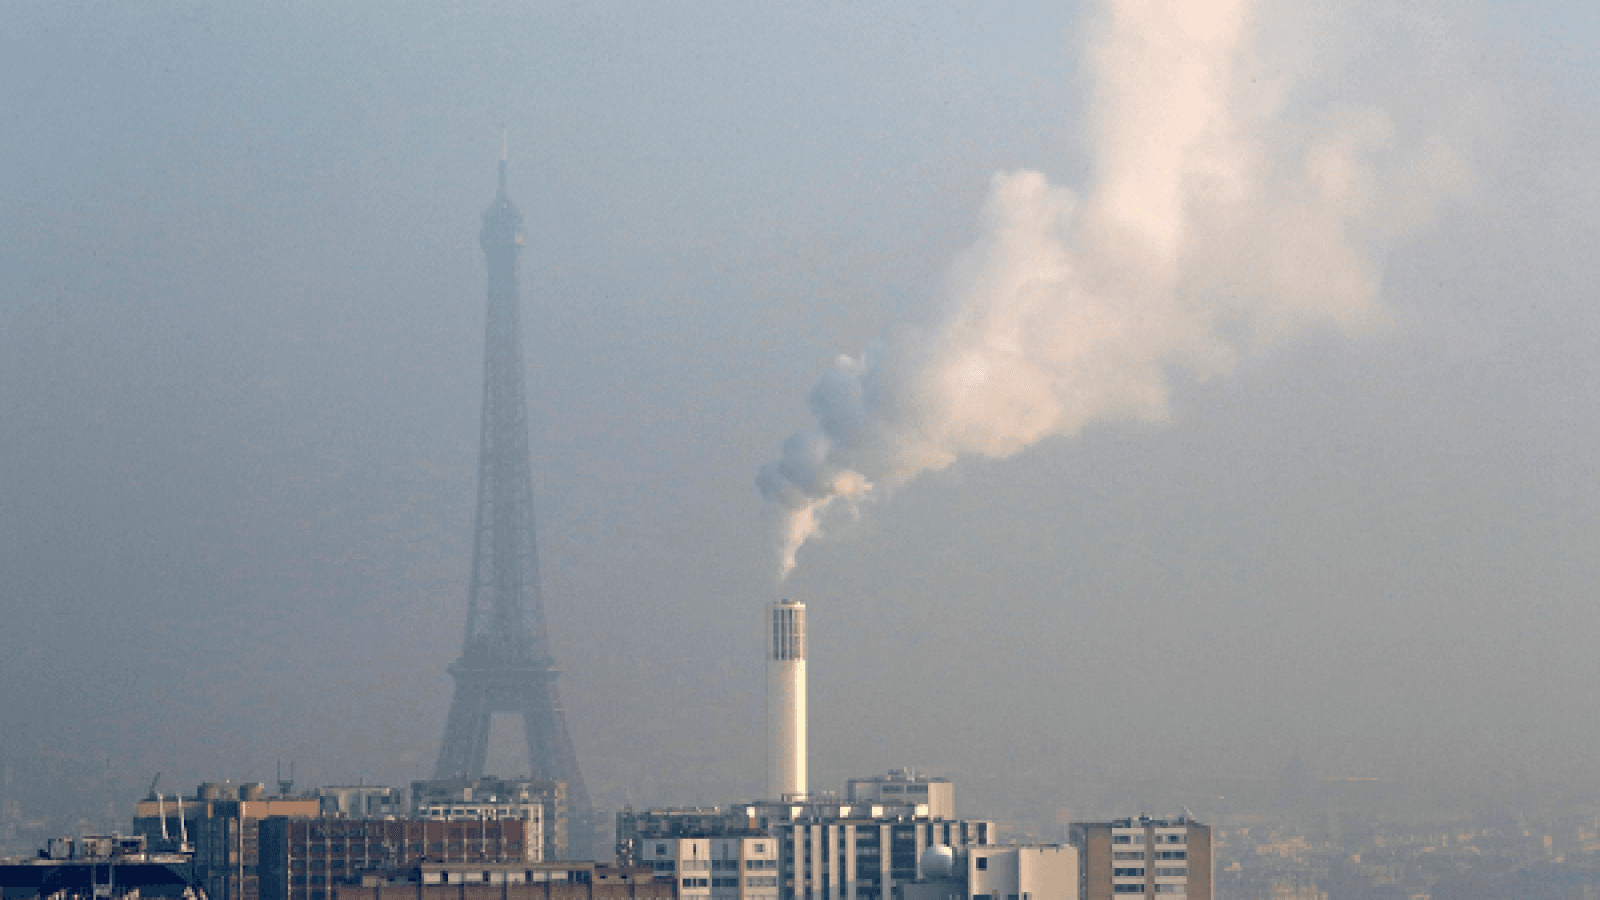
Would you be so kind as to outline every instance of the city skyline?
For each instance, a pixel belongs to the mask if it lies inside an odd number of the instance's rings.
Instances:
[[[1210,372],[1173,366],[1165,421],[1099,420],[1001,459],[967,459],[881,494],[807,545],[781,588],[752,476],[813,419],[806,392],[837,360],[940,320],[931,312],[982,235],[994,176],[1032,171],[1084,198],[1092,195],[1094,97],[1085,71],[1105,5],[770,10],[472,7],[453,20],[380,7],[102,10],[29,5],[0,42],[12,84],[0,235],[0,404],[7,485],[0,493],[0,679],[6,687],[0,759],[29,808],[82,779],[268,779],[276,760],[299,760],[303,781],[408,783],[431,770],[448,703],[471,547],[483,318],[478,218],[505,122],[529,241],[523,294],[533,466],[548,614],[574,741],[597,806],[762,793],[762,608],[783,596],[808,603],[812,783],[912,764],[962,779],[1001,755],[1019,784],[1050,783],[1066,803],[1075,787],[1150,770],[1229,779],[1280,771],[1298,753],[1326,776],[1600,783],[1578,748],[1594,740],[1595,510],[1594,253],[1596,194],[1592,26],[1577,5],[1422,13],[1363,3],[1319,16],[1264,2],[1242,6],[1272,123],[1265,144],[1327,127],[1346,140],[1318,171],[1359,193],[1364,159],[1389,165],[1437,135],[1464,160],[1464,186],[1413,231],[1372,249],[1380,325],[1358,335],[1315,326]],[[494,734],[488,771],[515,776],[518,735]],[[967,778],[974,803],[1025,793]]]

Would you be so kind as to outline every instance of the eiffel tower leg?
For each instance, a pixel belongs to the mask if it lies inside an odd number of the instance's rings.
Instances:
[[[483,686],[463,684],[458,680],[447,720],[444,738],[434,775],[434,779],[482,778],[487,755],[492,712],[486,690]]]
[[[523,713],[532,777],[537,780],[561,781],[567,785],[567,834],[563,836],[568,859],[593,859],[592,835],[593,825],[587,794],[554,683],[541,685],[528,685],[523,698]]]

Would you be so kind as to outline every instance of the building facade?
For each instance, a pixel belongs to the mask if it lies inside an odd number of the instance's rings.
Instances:
[[[421,865],[458,866],[529,866],[540,862],[536,821],[521,819],[437,821],[406,819],[287,818],[275,817],[260,824],[260,900],[330,900],[335,887],[359,883],[363,872],[393,871]]]
[[[678,895],[674,882],[656,877],[652,869],[602,866],[587,862],[567,862],[517,865],[509,864],[446,865],[430,864],[382,873],[369,873],[357,882],[333,886],[329,900],[673,900]]]
[[[411,814],[413,818],[431,820],[521,819],[541,824],[541,846],[537,860],[569,859],[569,809],[565,783],[490,778],[419,781],[412,783]]]
[[[926,802],[858,803],[814,799],[788,802],[767,801],[726,807],[623,811],[617,820],[618,864],[643,863],[658,867],[670,860],[684,893],[702,887],[696,883],[684,887],[681,861],[728,859],[736,843],[745,860],[774,860],[775,869],[741,867],[737,891],[726,868],[722,885],[708,884],[707,900],[883,900],[892,897],[895,885],[908,884],[922,877],[921,858],[928,846],[944,846],[962,851],[995,843],[993,822],[933,818]],[[725,843],[706,845],[708,839]]]
[[[679,897],[685,900],[776,900],[779,896],[779,842],[770,836],[744,835],[739,836],[664,838],[644,840],[639,846],[638,865],[651,869],[658,877],[675,881]]]
[[[1073,846],[1059,844],[1030,844],[974,847],[963,853],[946,846],[931,846],[923,855],[923,876],[914,882],[897,886],[895,900],[1077,900],[1080,887],[1078,853]]]
[[[263,784],[202,783],[193,798],[160,798],[138,801],[132,829],[158,847],[169,847],[185,841],[192,850],[195,876],[210,900],[261,900],[259,823],[274,816],[319,816],[322,802],[316,798],[268,798]]]
[[[1142,816],[1097,823],[1075,823],[1070,826],[1071,841],[1080,854],[1080,897],[1084,900],[1107,900],[1134,895],[1157,894],[1194,900],[1212,900],[1214,890],[1211,828],[1184,816],[1162,819]]]
[[[341,817],[364,819],[393,817],[397,818],[406,817],[410,812],[409,799],[404,789],[384,786],[371,786],[362,784],[353,786],[325,786],[314,789],[310,795],[319,799],[321,806],[321,815],[325,817]]]
[[[932,818],[955,819],[953,784],[948,778],[922,776],[911,769],[890,769],[887,775],[861,779],[849,779],[847,783],[847,797],[853,803],[896,803],[928,807],[924,815]]]

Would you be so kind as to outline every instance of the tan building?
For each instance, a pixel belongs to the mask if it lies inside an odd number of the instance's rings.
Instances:
[[[1183,816],[1167,819],[1140,817],[1097,823],[1073,823],[1070,827],[1071,840],[1080,854],[1080,900],[1113,900],[1134,895],[1163,895],[1174,899],[1211,900],[1214,894],[1211,828]]]
[[[144,835],[153,848],[166,849],[183,840],[192,846],[195,876],[211,900],[261,900],[259,880],[259,823],[272,816],[318,816],[321,802],[317,799],[268,798],[263,784],[202,783],[193,797],[154,798],[138,801],[133,822],[134,833]]]

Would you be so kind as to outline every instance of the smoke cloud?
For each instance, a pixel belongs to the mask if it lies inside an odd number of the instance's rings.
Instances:
[[[1092,27],[1085,61],[1092,86],[1091,179],[1080,196],[1031,170],[996,174],[982,212],[980,236],[952,265],[931,324],[903,328],[858,356],[840,356],[823,373],[807,397],[817,425],[784,441],[780,460],[763,467],[756,480],[774,519],[782,576],[794,568],[797,551],[834,515],[855,510],[866,498],[967,457],[1008,458],[1045,437],[1073,435],[1095,420],[1164,421],[1169,409],[1168,373],[1179,366],[1203,378],[1227,372],[1240,358],[1312,327],[1359,333],[1384,326],[1385,315],[1377,301],[1383,248],[1430,218],[1441,200],[1466,190],[1470,168],[1443,135],[1416,134],[1379,105],[1339,104],[1309,111],[1291,102],[1312,73],[1291,77],[1263,51],[1261,5],[1243,0],[1107,0]]]

